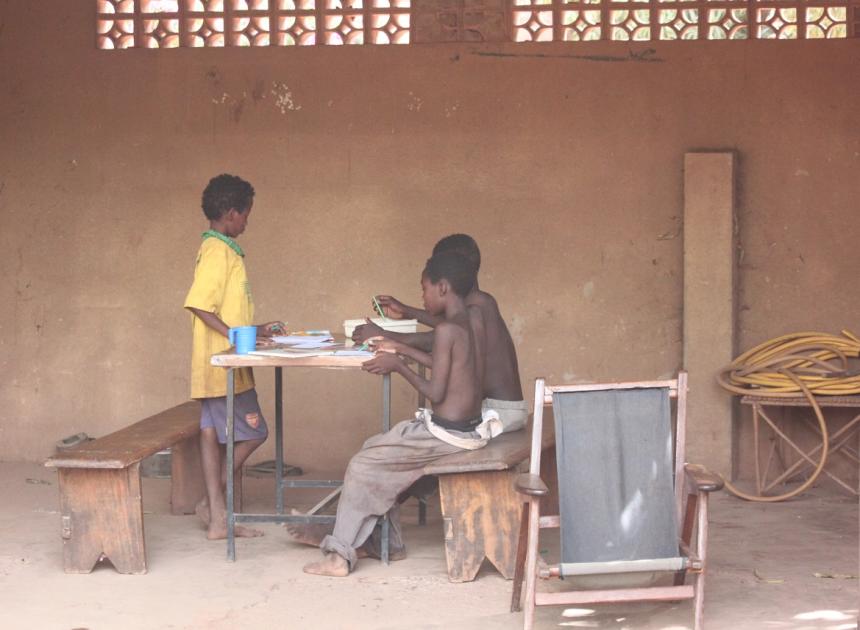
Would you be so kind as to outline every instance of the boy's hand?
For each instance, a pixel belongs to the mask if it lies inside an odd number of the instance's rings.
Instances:
[[[354,330],[352,336],[352,340],[357,343],[361,343],[373,337],[378,337],[382,336],[383,330],[382,328],[375,324],[370,319],[366,318],[366,324],[359,325]]]
[[[256,342],[256,348],[269,348],[276,347],[277,343],[270,337],[262,337],[258,336]]]
[[[403,363],[401,359],[396,355],[390,353],[384,352],[379,354],[372,359],[367,361],[362,364],[362,369],[374,374],[384,375],[396,371]]]
[[[258,337],[271,337],[274,335],[282,335],[287,332],[286,325],[283,321],[272,321],[258,326]]]
[[[386,317],[393,319],[404,319],[406,316],[406,306],[392,296],[386,295],[377,295],[376,299],[380,306],[381,306]]]
[[[367,340],[368,344],[374,352],[396,353],[400,352],[402,345],[401,343],[396,341],[377,336],[378,337],[373,337]]]

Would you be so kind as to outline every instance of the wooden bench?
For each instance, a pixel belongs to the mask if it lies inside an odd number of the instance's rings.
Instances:
[[[64,553],[64,570],[68,573],[89,573],[102,557],[107,557],[120,573],[141,574],[146,572],[146,566],[140,474],[140,461],[169,446],[172,450],[171,512],[175,514],[191,513],[205,492],[200,461],[199,436],[200,407],[197,401],[189,401],[143,420],[116,432],[58,454],[47,460],[45,465],[58,470]]]
[[[455,453],[436,460],[424,467],[424,474],[438,475],[449,581],[464,582],[473,580],[486,557],[506,579],[513,579],[523,500],[515,491],[513,484],[522,464],[529,459],[532,432],[528,429],[500,435],[482,449]],[[545,413],[543,444],[542,470],[546,469],[544,479],[555,479],[554,432],[552,428],[552,414]]]

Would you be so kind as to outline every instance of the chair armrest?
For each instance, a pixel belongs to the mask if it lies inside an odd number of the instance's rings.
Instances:
[[[709,471],[701,465],[685,463],[685,471],[692,484],[697,488],[699,492],[712,492],[721,490],[724,486],[724,481],[720,476]]]
[[[521,473],[515,479],[514,484],[514,488],[518,493],[533,496],[542,497],[548,495],[549,491],[547,486],[539,476],[527,473]]]

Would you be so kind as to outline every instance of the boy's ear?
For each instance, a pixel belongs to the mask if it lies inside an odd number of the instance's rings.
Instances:
[[[450,284],[447,279],[442,278],[438,284],[438,289],[440,297],[445,297],[450,289]]]

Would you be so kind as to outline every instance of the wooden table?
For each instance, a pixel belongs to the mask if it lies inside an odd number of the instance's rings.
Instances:
[[[227,556],[229,561],[235,561],[235,524],[240,522],[309,523],[334,522],[335,516],[318,513],[337,498],[342,487],[342,480],[298,480],[284,481],[283,462],[283,368],[359,369],[368,357],[330,355],[298,357],[267,356],[252,354],[237,354],[231,350],[211,356],[211,364],[227,368],[227,477],[226,494],[227,518]],[[276,514],[244,513],[234,513],[234,475],[233,471],[235,427],[234,423],[235,369],[242,367],[275,367],[275,433],[276,445],[275,470]],[[331,492],[305,514],[284,514],[283,489],[296,487],[330,488]],[[382,381],[382,431],[389,431],[390,425],[391,375],[385,374]],[[382,528],[381,560],[387,564],[389,552],[388,546],[389,524],[385,518]]]
[[[788,480],[809,468],[816,468],[820,462],[823,440],[817,423],[805,418],[804,422],[822,438],[822,442],[816,446],[805,450],[788,435],[782,426],[767,413],[766,407],[792,408],[812,408],[810,401],[804,396],[780,397],[753,396],[749,395],[741,397],[741,403],[752,407],[753,419],[756,484],[756,493],[762,497],[778,484]],[[856,463],[860,463],[857,450],[851,445],[852,438],[856,440],[856,433],[860,427],[860,413],[857,413],[849,422],[832,434],[828,431],[829,453],[827,457],[837,452],[842,453]],[[822,396],[814,397],[823,414],[826,408],[843,408],[860,410],[860,396]],[[768,479],[774,456],[781,460],[777,445],[781,441],[789,445],[801,457],[792,464],[782,463],[783,471],[772,480]],[[770,428],[774,435],[766,462],[763,468],[759,451],[760,433],[760,419],[764,421]],[[822,467],[822,472],[830,477],[848,492],[856,496],[860,494],[857,488],[841,479],[833,472]]]

